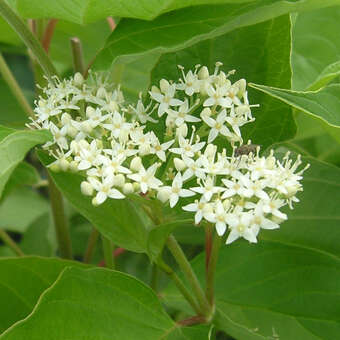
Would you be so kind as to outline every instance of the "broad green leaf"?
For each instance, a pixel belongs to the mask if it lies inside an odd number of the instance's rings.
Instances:
[[[22,44],[21,40],[14,30],[9,25],[1,16],[0,19],[0,33],[1,31],[0,38],[0,42],[5,43],[11,45],[20,45]]]
[[[213,5],[227,3],[235,4],[252,2],[255,0],[165,0],[161,1],[155,0],[141,0],[136,2],[135,0],[126,0],[122,2],[112,0],[98,1],[85,0],[81,1],[69,0],[61,0],[57,2],[42,3],[37,0],[30,1],[26,0],[16,0],[16,7],[20,14],[28,18],[48,18],[52,17],[69,21],[81,24],[97,21],[108,16],[121,17],[127,17],[150,20],[163,13],[178,9],[185,7],[208,4]],[[326,6],[335,2],[333,1],[326,1]],[[313,3],[318,5],[316,2]]]
[[[22,187],[14,190],[6,196],[0,205],[0,228],[21,233],[25,232],[29,226],[31,224],[39,217],[43,215],[49,211],[49,203],[45,198],[35,191],[29,188]]]
[[[208,327],[200,327],[200,331],[185,330],[177,326],[166,313],[153,290],[131,276],[118,272],[97,268],[84,270],[79,268],[66,268],[55,283],[41,297],[33,312],[28,318],[17,323],[0,336],[1,340],[17,339],[34,340],[45,339],[54,340],[67,339],[78,340],[89,339],[93,340],[116,339],[132,340],[169,339],[173,340],[206,339]]]
[[[17,102],[15,98],[2,78],[0,78],[0,100],[2,104],[0,114],[0,124],[2,124],[16,128],[22,127],[27,121],[28,123],[27,116]]]
[[[293,32],[292,67],[293,71],[292,85],[294,90],[315,90],[321,87],[325,80],[330,81],[323,76],[330,77],[334,73],[331,68],[335,67],[335,73],[338,73],[338,63],[340,59],[340,37],[339,32],[340,6],[336,7],[326,8],[298,14],[294,27]],[[333,5],[339,5],[339,3]]]
[[[325,122],[330,126],[338,128],[340,127],[340,84],[333,84],[314,92],[309,92],[296,91],[255,84],[250,84],[250,86],[284,102],[301,111],[319,119]]]
[[[71,261],[67,261],[58,259],[35,257],[29,257],[20,258],[0,258],[0,295],[1,305],[7,307],[0,310],[0,333],[16,322],[26,317],[33,309],[38,300],[39,296],[55,281],[60,273],[65,267],[74,266],[85,266],[80,263]]]
[[[28,227],[24,233],[21,240],[19,245],[23,252],[27,255],[37,255],[49,257],[54,256],[57,248],[57,244],[53,220],[50,213],[45,213],[33,221]],[[72,224],[71,232],[75,228]],[[73,242],[72,247],[73,249]]]
[[[3,193],[3,197],[5,196],[15,188],[18,187],[27,185],[32,186],[37,184],[41,179],[40,175],[36,169],[30,164],[24,161],[22,161],[14,170],[11,176],[6,185]]]
[[[51,138],[50,132],[43,130],[37,131],[23,130],[21,131],[15,131],[7,136],[1,140],[0,145],[0,194],[1,195],[6,183],[10,177],[11,174],[19,163],[23,160],[26,154],[30,149],[39,144],[43,144]],[[0,126],[0,135],[3,128],[7,134],[8,129]]]
[[[309,86],[307,90],[310,91],[316,91],[323,87],[327,85],[333,80],[340,75],[340,61],[331,64],[327,66],[326,67],[319,75],[315,81]]]
[[[238,28],[255,24],[291,12],[329,6],[338,2],[334,0],[328,1],[324,1],[314,0],[306,2],[294,2],[271,0],[262,0],[244,4],[237,4],[233,3],[222,5],[211,6],[211,5],[192,7],[171,12],[163,15],[150,22],[132,19],[125,19],[121,20],[118,26],[109,38],[103,50],[99,53],[94,66],[98,69],[108,69],[118,58],[128,61],[136,57],[150,53],[165,52],[173,52],[190,46],[200,41],[215,37],[226,33]]]
[[[176,64],[181,64],[187,69],[191,69],[197,64],[206,65],[213,71],[216,60],[223,62],[223,71],[235,69],[237,73],[229,78],[233,81],[244,77],[247,81],[264,82],[269,85],[273,85],[285,87],[290,87],[291,82],[290,57],[290,48],[291,44],[290,33],[290,20],[288,15],[255,25],[238,29],[217,38],[210,39],[178,52],[163,55],[160,59],[152,74],[152,79],[155,84],[162,78],[176,80],[181,76]],[[254,123],[250,123],[242,129],[242,136],[246,142],[249,138],[255,143],[260,144],[265,147],[278,141],[292,138],[297,130],[289,106],[251,89],[249,93],[249,101],[253,104],[260,104],[260,108],[253,108],[252,112],[256,119]],[[161,137],[164,133],[160,125],[155,127]],[[225,139],[219,138],[218,143],[226,143]]]
[[[238,339],[275,339],[275,333],[280,340],[302,339],[309,340],[323,339],[328,340],[337,339],[340,329],[340,312],[338,307],[340,288],[340,237],[338,209],[340,202],[340,192],[339,187],[340,169],[312,159],[305,159],[312,165],[304,174],[303,185],[305,190],[298,195],[301,202],[296,204],[294,210],[287,209],[288,219],[277,231],[261,231],[258,244],[250,244],[245,241],[236,242],[229,246],[222,246],[216,276],[216,295],[217,313],[215,321],[216,326]],[[171,305],[183,308],[184,304],[176,290],[171,286],[162,294]],[[204,257],[200,256],[192,262],[195,270],[203,282],[204,276]]]
[[[94,226],[117,246],[122,247],[135,252],[145,252],[148,229],[142,214],[135,204],[128,199],[120,200],[109,199],[103,204],[97,207],[93,206],[89,197],[83,195],[80,190],[80,185],[84,178],[78,174],[66,172],[57,172],[48,171],[59,189],[75,209],[89,220]],[[51,161],[51,158],[42,152],[39,152],[39,157],[44,166],[48,165]]]

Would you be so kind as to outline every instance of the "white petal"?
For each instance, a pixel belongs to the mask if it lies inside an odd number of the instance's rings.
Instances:
[[[170,207],[173,208],[176,204],[178,202],[179,196],[176,194],[172,193],[170,196],[170,200],[169,201],[170,203]]]
[[[195,193],[189,190],[185,189],[181,189],[179,194],[180,194],[181,197],[190,197],[195,195]]]
[[[243,237],[247,240],[252,243],[257,243],[257,241],[256,237],[253,232],[250,228],[248,228],[244,231],[243,236]]]
[[[211,143],[218,135],[218,131],[216,129],[212,128],[209,133],[208,139],[208,143]]]
[[[117,199],[122,199],[126,197],[121,193],[121,192],[116,189],[112,188],[109,193],[108,195],[110,198]]]
[[[193,212],[197,211],[197,204],[195,203],[191,203],[187,205],[182,207],[182,209],[186,211]]]
[[[225,233],[226,229],[226,224],[222,222],[218,221],[215,226],[216,228],[217,233],[220,237],[221,236]]]
[[[234,229],[232,229],[228,236],[227,241],[226,239],[226,244],[230,244],[231,243],[240,237],[240,236],[236,230]]]
[[[98,204],[102,204],[107,198],[107,196],[104,192],[100,191],[99,191],[96,196],[96,200]]]

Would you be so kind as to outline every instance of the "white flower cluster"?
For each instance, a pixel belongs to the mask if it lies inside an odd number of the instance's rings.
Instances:
[[[272,151],[267,157],[259,155],[260,148],[249,143],[243,144],[240,127],[254,120],[251,110],[248,100],[245,80],[241,79],[233,83],[229,79],[233,71],[226,74],[218,69],[222,64],[217,62],[214,73],[210,75],[207,67],[196,66],[194,71],[185,72],[181,66],[182,78],[175,83],[162,79],[157,87],[153,85],[144,103],[149,102],[145,107],[141,96],[136,106],[125,104],[122,92],[97,75],[92,75],[88,82],[78,73],[72,79],[52,82],[44,90],[44,95],[36,103],[36,117],[31,126],[50,130],[55,139],[44,146],[56,159],[50,166],[53,171],[81,171],[87,178],[81,185],[82,193],[91,197],[94,205],[102,204],[107,198],[121,199],[130,194],[141,194],[152,199],[158,199],[172,208],[179,202],[183,209],[193,213],[196,225],[202,222],[214,223],[219,236],[229,231],[226,243],[230,243],[240,237],[255,243],[260,229],[275,229],[288,217],[279,210],[287,204],[292,208],[292,203],[297,202],[296,193],[302,190],[301,180],[304,169],[297,169],[301,163],[300,156],[294,163],[287,154],[281,161],[275,158]],[[225,139],[231,144],[229,149],[219,147],[219,140],[226,146]],[[157,131],[163,131],[160,136]]]

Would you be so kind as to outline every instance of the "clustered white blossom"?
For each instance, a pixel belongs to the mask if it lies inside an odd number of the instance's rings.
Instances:
[[[254,120],[251,108],[259,105],[249,105],[245,80],[241,79],[233,83],[228,79],[235,71],[226,74],[220,70],[221,63],[216,63],[214,73],[210,74],[207,67],[197,65],[194,70],[186,72],[180,65],[181,78],[176,82],[160,79],[159,87],[153,86],[143,101],[142,95],[135,106],[126,104],[120,88],[113,86],[99,75],[91,75],[87,82],[78,72],[71,79],[61,80],[55,79],[43,90],[44,94],[36,103],[36,119],[29,125],[34,128],[51,130],[54,140],[43,145],[56,160],[49,167],[55,171],[80,171],[87,177],[81,184],[82,194],[91,196],[93,205],[101,205],[107,198],[122,199],[131,194],[140,194],[150,199],[157,199],[173,208],[178,204],[186,211],[192,212],[196,225],[205,222],[215,224],[217,233],[221,236],[228,231],[227,244],[241,237],[255,243],[260,229],[276,229],[288,216],[279,210],[286,205],[292,206],[293,202],[299,202],[296,193],[302,190],[301,180],[304,169],[297,170],[301,162],[300,156],[294,161],[286,154],[282,160],[276,159],[272,150],[268,156],[260,156],[260,147],[243,143],[240,127]],[[164,135],[157,135],[157,131],[165,131]],[[220,147],[229,144],[229,148]]]

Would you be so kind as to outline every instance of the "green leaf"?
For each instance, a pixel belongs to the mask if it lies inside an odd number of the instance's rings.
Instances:
[[[65,267],[74,266],[85,266],[76,262],[63,260],[42,258],[38,257],[26,257],[22,258],[0,258],[0,298],[2,306],[6,306],[6,308],[2,308],[0,312],[0,334],[15,322],[24,318],[32,311],[39,297],[57,278],[60,273]]]
[[[41,179],[40,175],[36,169],[30,164],[24,161],[23,161],[15,168],[11,176],[6,185],[3,193],[3,197],[4,197],[15,188],[22,186],[28,185],[31,186],[36,185]]]
[[[64,172],[55,172],[49,171],[49,173],[59,189],[75,209],[89,220],[94,226],[117,246],[122,247],[135,252],[145,252],[148,229],[143,218],[141,212],[135,204],[128,199],[120,200],[109,199],[101,205],[97,207],[93,206],[89,197],[82,195],[80,188],[80,184],[85,178],[79,174]],[[51,158],[42,152],[37,153],[42,163],[46,166],[51,162]]]
[[[163,13],[185,7],[207,4],[213,5],[227,3],[235,4],[252,2],[255,0],[165,0],[161,1],[155,0],[126,0],[123,2],[113,0],[97,1],[86,0],[80,1],[60,0],[57,2],[49,2],[43,4],[37,0],[16,0],[16,7],[22,16],[29,18],[55,18],[62,19],[80,24],[83,24],[100,20],[108,16],[119,17],[127,17],[150,20]],[[326,1],[326,6],[333,4],[335,1]],[[313,3],[318,5],[316,2]]]
[[[322,120],[332,127],[340,128],[340,84],[333,84],[315,92],[306,92],[289,90],[256,84],[250,84],[250,86],[284,102],[301,111],[312,116]]]
[[[98,69],[108,69],[118,58],[130,61],[135,57],[147,54],[151,52],[173,52],[190,46],[200,41],[212,38],[226,33],[238,28],[255,24],[291,12],[329,6],[338,2],[334,0],[328,1],[322,1],[314,0],[306,2],[292,2],[272,0],[262,0],[244,4],[238,4],[232,3],[224,5],[211,5],[186,8],[163,15],[150,22],[132,19],[125,19],[120,22],[118,26],[109,38],[104,49],[99,53],[94,66]]]
[[[11,231],[23,233],[37,218],[45,214],[49,211],[49,203],[43,196],[29,188],[22,187],[14,190],[4,198],[0,205],[0,228]]]
[[[21,241],[19,245],[23,252],[27,255],[37,255],[49,257],[50,256],[54,256],[57,248],[57,243],[56,238],[55,231],[52,218],[50,213],[45,213],[32,222],[28,227],[24,233]],[[74,229],[72,224],[71,232]]]
[[[315,81],[309,86],[307,90],[310,91],[316,91],[327,85],[333,80],[340,75],[340,61],[331,64],[327,66],[326,67],[319,75]]]
[[[0,166],[0,198],[6,183],[10,177],[11,174],[19,163],[23,160],[27,152],[36,145],[45,143],[46,141],[50,140],[51,136],[49,132],[44,130],[36,131],[22,130],[24,131],[15,131],[9,134],[1,140],[0,145],[0,157],[1,161]],[[9,130],[4,127],[0,126],[0,135],[2,134],[1,130],[4,130],[6,134]]]
[[[290,19],[288,15],[252,26],[241,28],[222,36],[199,43],[191,47],[175,53],[167,54],[162,56],[152,74],[152,80],[155,85],[162,77],[174,80],[181,77],[176,64],[181,64],[187,69],[192,68],[197,64],[206,65],[213,71],[216,60],[224,63],[223,70],[226,71],[234,69],[237,71],[236,75],[230,77],[232,81],[242,78],[252,82],[263,82],[267,84],[285,87],[291,86],[290,54],[291,39],[290,34]],[[293,137],[296,131],[295,124],[289,106],[281,103],[277,100],[249,89],[249,101],[253,104],[259,103],[261,108],[253,108],[252,112],[256,119],[254,123],[250,123],[242,129],[242,135],[245,141],[250,140],[265,147],[278,141],[285,140]],[[155,128],[161,137],[164,132],[158,124]],[[224,138],[219,138],[220,143],[226,143]]]
[[[292,65],[293,71],[293,77],[292,81],[294,90],[315,90],[326,84],[325,81],[330,81],[333,74],[338,73],[338,63],[340,59],[340,44],[339,33],[340,7],[336,7],[326,8],[298,14],[293,31]],[[335,72],[331,69],[335,67]],[[333,5],[340,5],[338,3]]]
[[[0,31],[1,33],[0,38],[0,42],[5,43],[11,45],[22,45],[21,39],[19,37],[16,33],[2,17],[0,17]]]
[[[108,339],[113,340],[117,339],[132,340],[169,339],[173,340],[196,339],[206,339],[208,327],[201,328],[200,332],[185,331],[176,325],[166,313],[154,292],[141,282],[125,274],[98,268],[85,270],[78,268],[66,268],[55,283],[41,297],[32,314],[27,318],[17,323],[0,336],[1,340],[17,339],[34,340],[42,339],[57,340],[64,339],[81,340],[86,339],[97,340]],[[52,321],[54,326],[50,327]]]
[[[339,216],[340,192],[339,187],[340,169],[312,159],[304,159],[312,165],[304,174],[303,184],[304,190],[298,196],[301,202],[296,204],[293,210],[287,209],[288,219],[277,231],[261,230],[259,244],[250,244],[245,241],[236,242],[229,246],[222,246],[216,273],[216,295],[217,313],[214,324],[237,339],[268,339],[277,334],[280,340],[302,339],[306,340],[329,339],[337,339],[340,329],[340,312],[338,307],[340,292],[340,244]],[[171,305],[183,308],[184,304],[176,290],[171,286],[162,294]],[[203,282],[205,268],[203,254],[193,261],[195,271]]]

